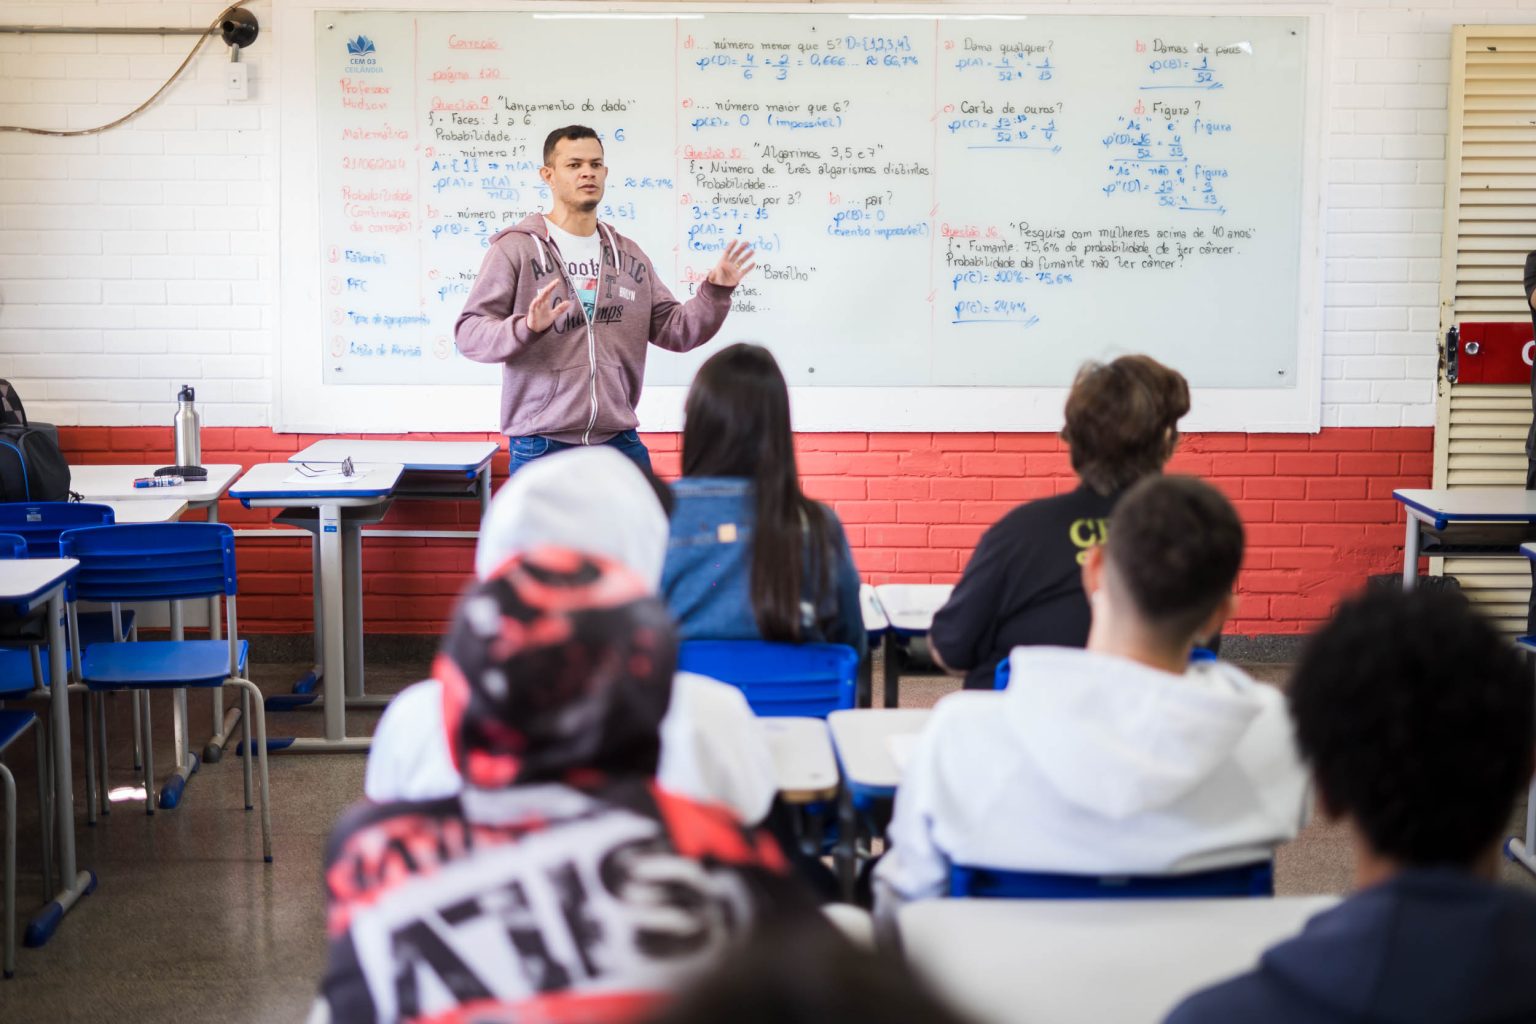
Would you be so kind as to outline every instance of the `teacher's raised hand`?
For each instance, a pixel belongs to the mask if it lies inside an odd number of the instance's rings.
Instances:
[[[733,288],[741,282],[749,272],[755,268],[754,251],[748,243],[740,241],[732,241],[727,247],[720,260],[709,272],[707,276],[708,282],[722,287]]]
[[[526,315],[527,328],[534,333],[543,332],[553,325],[556,320],[570,310],[573,304],[569,298],[555,305],[551,296],[559,281],[554,280],[538,291],[534,297]]]

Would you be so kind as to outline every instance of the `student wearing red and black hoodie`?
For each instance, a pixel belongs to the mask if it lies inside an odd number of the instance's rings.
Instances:
[[[551,452],[578,445],[609,444],[649,470],[649,455],[634,430],[648,344],[683,353],[708,342],[721,327],[730,308],[732,291],[755,266],[749,244],[729,241],[694,297],[680,304],[663,282],[638,244],[597,219],[608,172],[602,143],[592,128],[573,124],[551,132],[545,140],[541,175],[551,193],[552,209],[547,215],[534,214],[493,237],[454,331],[457,350],[472,361],[502,364],[501,432],[508,435],[512,469]]]
[[[358,804],[338,823],[327,852],[329,958],[311,1022],[600,1022],[634,1020],[715,961],[762,921],[801,917],[813,928],[820,922],[811,902],[789,877],[780,848],[767,834],[745,830],[722,808],[670,795],[655,785],[659,724],[668,706],[677,642],[666,608],[639,578],[615,563],[557,547],[514,557],[495,577],[475,585],[463,597],[433,675],[441,682],[445,728],[465,787],[457,797],[418,803]]]

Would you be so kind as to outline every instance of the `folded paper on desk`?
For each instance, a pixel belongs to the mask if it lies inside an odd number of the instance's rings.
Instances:
[[[354,483],[361,481],[367,477],[372,470],[362,468],[356,469],[349,476],[339,464],[333,469],[319,470],[300,464],[298,470],[283,479],[284,484],[309,484],[318,483],[333,484],[341,482]]]

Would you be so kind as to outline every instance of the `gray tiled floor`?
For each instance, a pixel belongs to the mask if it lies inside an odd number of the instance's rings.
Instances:
[[[148,817],[130,791],[138,783],[127,756],[126,702],[113,710],[112,784],[129,791],[95,829],[84,826],[83,794],[78,783],[80,863],[96,871],[102,885],[69,916],[48,948],[20,951],[16,980],[0,984],[0,1021],[10,1024],[59,1021],[104,1022],[258,1022],[303,1020],[320,971],[325,943],[320,865],[326,836],[339,811],[361,795],[363,759],[360,755],[277,756],[271,762],[275,863],[261,862],[259,818],[242,810],[240,762],[231,755],[196,775],[180,808]],[[1341,831],[1316,822],[1279,854],[1277,883],[1283,893],[1338,892],[1348,884],[1348,844]],[[22,805],[19,901],[27,914],[43,897],[36,853],[36,826],[29,741],[22,741],[7,758],[17,773]],[[425,658],[419,663],[368,666],[370,692],[393,692],[425,672]],[[941,677],[912,675],[903,679],[902,705],[928,706],[956,685]],[[271,733],[319,735],[322,716],[314,711],[269,715]],[[269,693],[283,692],[304,665],[258,664],[252,675]],[[168,765],[171,737],[168,702],[157,697],[157,769]],[[207,695],[191,696],[199,747],[210,720]],[[370,731],[376,711],[349,715],[349,732]],[[1284,676],[1284,667],[1258,666],[1255,673],[1274,681]]]

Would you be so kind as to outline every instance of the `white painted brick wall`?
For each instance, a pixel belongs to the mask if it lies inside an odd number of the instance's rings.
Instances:
[[[160,105],[121,129],[75,140],[0,133],[0,375],[15,379],[37,415],[68,424],[163,424],[179,383],[197,379],[209,424],[262,425],[270,422],[276,292],[278,115],[270,86],[274,0],[260,0],[251,7],[262,23],[262,37],[243,57],[251,68],[252,100],[233,104],[222,97],[223,45],[208,45]],[[1432,423],[1451,26],[1461,23],[1536,23],[1536,0],[1334,0],[1330,4],[1325,117],[1324,309],[1323,424],[1418,427]],[[0,122],[80,129],[112,119],[152,92],[185,55],[189,37],[0,36]],[[216,14],[219,4],[114,2],[110,0],[5,0],[4,22],[124,25],[199,24]],[[1167,8],[1166,3],[1137,0],[1128,4],[1073,4],[1083,9]]]

